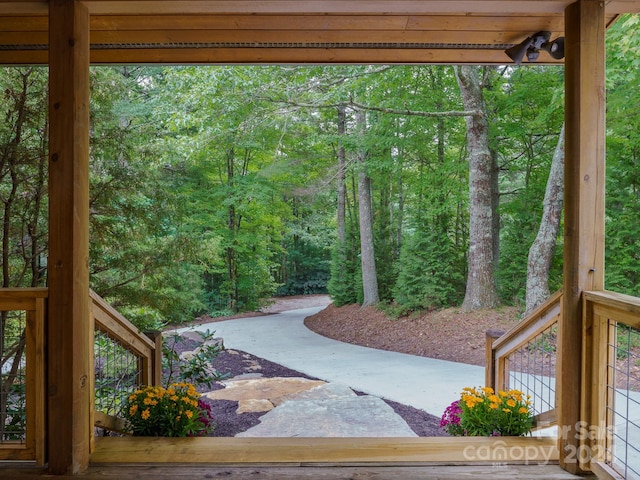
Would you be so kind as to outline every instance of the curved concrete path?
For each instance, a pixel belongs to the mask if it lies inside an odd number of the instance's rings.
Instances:
[[[482,386],[484,382],[484,368],[477,366],[363,347],[337,341],[319,335],[306,328],[303,322],[305,318],[318,312],[325,307],[313,307],[264,316],[229,320],[200,325],[196,329],[214,331],[216,336],[222,337],[227,348],[242,350],[325,381],[341,383],[359,391],[421,409],[433,415],[440,416],[448,405],[459,397],[460,390],[466,386]],[[177,331],[189,330],[193,328],[184,328]]]

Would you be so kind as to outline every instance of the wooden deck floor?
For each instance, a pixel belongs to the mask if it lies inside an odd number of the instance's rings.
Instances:
[[[412,480],[452,479],[457,480],[482,479],[503,480],[540,480],[596,479],[593,477],[580,477],[569,474],[556,465],[512,465],[440,466],[436,465],[422,466],[319,466],[296,467],[276,466],[246,466],[238,467],[216,466],[190,466],[180,465],[142,466],[121,465],[117,466],[93,466],[80,477],[47,475],[46,469],[23,466],[14,466],[10,468],[0,468],[0,479],[22,480],[33,479],[61,479],[78,478],[82,480],[103,480],[107,479],[128,480],[176,479],[181,480],[217,479],[240,480]]]
[[[360,438],[191,438],[105,437],[97,439],[89,470],[78,477],[84,480],[112,479],[133,480],[170,479],[291,480],[368,480],[472,479],[512,480],[541,479],[558,480],[584,478],[569,474],[558,466],[557,441],[553,438],[494,437]],[[22,464],[0,463],[0,479],[72,478],[70,476],[48,476],[46,469]]]

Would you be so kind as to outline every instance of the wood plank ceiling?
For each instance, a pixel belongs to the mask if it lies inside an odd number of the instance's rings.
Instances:
[[[114,63],[202,63],[225,64],[252,63],[458,63],[503,64],[511,62],[503,50],[542,30],[550,31],[552,39],[564,35],[564,9],[572,0],[322,0],[84,0],[91,14],[91,62],[95,64]],[[0,64],[45,64],[48,57],[48,1],[0,0]],[[640,13],[640,0],[611,0],[606,3],[606,23],[611,24],[620,13]],[[543,51],[538,63],[558,63]]]

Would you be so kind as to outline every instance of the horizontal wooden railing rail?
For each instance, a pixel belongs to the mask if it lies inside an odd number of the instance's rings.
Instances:
[[[557,291],[546,302],[534,310],[531,314],[505,333],[499,336],[497,332],[493,331],[487,332],[486,379],[486,385],[496,389],[510,389],[509,378],[510,356],[519,351],[526,350],[528,345],[534,345],[537,338],[554,328],[561,317],[562,291]],[[548,405],[535,416],[536,427],[542,427],[553,425],[557,422],[555,408]],[[531,372],[536,384],[541,384],[537,380],[542,376],[538,373]],[[545,383],[543,387],[548,390],[552,388]],[[546,379],[545,382],[555,382],[551,379]],[[547,402],[555,405],[555,401],[549,401]],[[556,346],[549,346],[550,350]],[[555,396],[553,391],[548,392]]]
[[[9,460],[34,461],[38,464],[44,464],[46,455],[46,389],[45,366],[46,362],[45,341],[45,325],[48,288],[1,288],[0,293],[0,312],[4,312],[3,321],[9,318],[7,312],[24,312],[24,326],[18,325],[17,329],[24,329],[17,334],[24,336],[24,365],[12,364],[8,375],[17,375],[18,370],[24,370],[15,381],[24,382],[25,392],[24,412],[13,412],[14,415],[24,415],[24,438],[20,440],[0,441],[0,460]],[[4,384],[7,379],[3,368],[2,383]],[[5,325],[4,332],[9,331],[10,327]],[[4,422],[7,412],[1,415]],[[5,344],[1,350],[4,352]]]
[[[90,290],[91,313],[95,331],[103,333],[114,345],[135,357],[135,383],[139,385],[160,385],[162,376],[162,335],[158,332],[143,333],[134,325],[98,295]],[[124,428],[122,419],[117,416],[92,408],[94,419],[93,424],[98,427],[121,432]],[[120,392],[121,398],[127,392]],[[97,363],[96,370],[101,367]],[[94,377],[94,389],[96,381]],[[97,370],[95,375],[100,374]]]
[[[640,452],[637,439],[640,434],[640,395],[639,376],[636,368],[640,363],[640,298],[608,291],[591,291],[583,293],[583,374],[582,415],[589,430],[581,446],[584,454],[579,457],[583,468],[592,470],[601,478],[640,478]]]

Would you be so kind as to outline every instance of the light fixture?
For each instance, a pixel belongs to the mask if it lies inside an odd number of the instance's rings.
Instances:
[[[562,59],[564,56],[564,37],[560,37],[550,42],[551,33],[548,31],[540,31],[524,40],[523,42],[504,51],[517,65],[521,64],[525,55],[530,63],[538,59],[540,49],[548,52],[551,57],[555,59]]]

